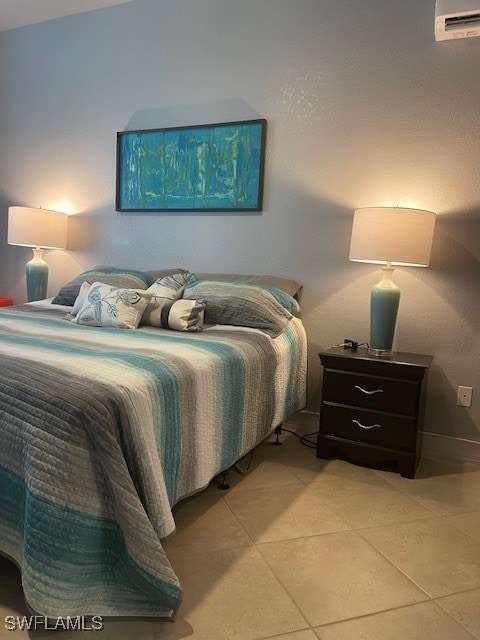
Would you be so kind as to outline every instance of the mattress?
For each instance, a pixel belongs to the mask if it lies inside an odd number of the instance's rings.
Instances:
[[[25,598],[33,611],[49,617],[87,615],[172,618],[182,599],[182,589],[160,542],[176,530],[171,507],[183,498],[206,487],[213,477],[237,461],[270,433],[272,429],[305,404],[306,336],[300,320],[293,318],[284,332],[274,340],[257,329],[214,325],[197,334],[146,327],[134,331],[80,326],[66,320],[65,309],[46,302],[7,308],[0,313],[0,552],[13,559],[21,569]]]

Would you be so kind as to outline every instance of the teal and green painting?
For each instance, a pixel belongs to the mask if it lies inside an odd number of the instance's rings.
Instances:
[[[120,211],[198,211],[261,210],[262,203],[266,120],[254,120],[238,122],[177,128],[122,132],[118,133],[117,148],[117,181],[116,208]]]

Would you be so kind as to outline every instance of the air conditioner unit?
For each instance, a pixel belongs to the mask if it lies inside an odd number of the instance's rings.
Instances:
[[[435,25],[435,39],[439,41],[480,36],[480,0],[436,0]]]

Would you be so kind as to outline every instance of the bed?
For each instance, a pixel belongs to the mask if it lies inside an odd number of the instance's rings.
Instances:
[[[134,331],[76,325],[65,320],[69,308],[47,301],[2,309],[0,313],[0,552],[15,561],[21,570],[25,598],[32,611],[50,617],[86,615],[173,618],[181,602],[182,589],[160,542],[176,531],[171,507],[182,499],[205,488],[212,479],[252,449],[305,402],[306,338],[301,321],[293,316],[278,338],[252,327],[207,324],[201,333],[178,332],[154,327],[141,327]]]

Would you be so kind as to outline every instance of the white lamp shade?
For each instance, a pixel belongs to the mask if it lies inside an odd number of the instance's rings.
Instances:
[[[13,245],[33,247],[39,247],[49,249],[65,249],[67,245],[68,214],[45,209],[14,206],[9,208],[8,213],[8,244]]]
[[[355,211],[352,231],[350,253],[350,260],[355,261],[381,264],[389,262],[393,265],[402,266],[428,266],[430,258],[436,216],[433,212],[421,210],[395,207],[389,208],[377,207],[359,209]]]

